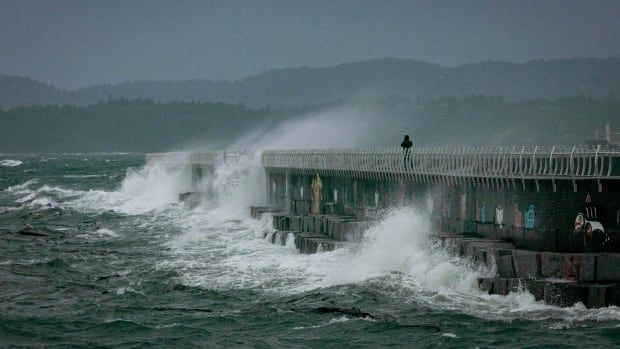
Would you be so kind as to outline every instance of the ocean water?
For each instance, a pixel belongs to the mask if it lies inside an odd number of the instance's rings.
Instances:
[[[406,207],[391,210],[382,221],[365,232],[363,241],[332,252],[300,256],[291,244],[279,247],[263,240],[263,233],[271,230],[269,218],[260,221],[249,218],[249,204],[261,204],[264,182],[259,169],[250,162],[223,166],[200,184],[209,194],[198,207],[190,208],[177,202],[177,193],[190,189],[190,175],[186,169],[144,165],[143,154],[78,154],[74,155],[0,155],[0,347],[356,347],[557,347],[608,347],[620,345],[620,308],[589,310],[579,304],[568,309],[543,305],[525,291],[508,296],[484,295],[474,286],[477,277],[486,273],[447,253],[433,242],[423,209]],[[36,234],[23,234],[25,227]]]

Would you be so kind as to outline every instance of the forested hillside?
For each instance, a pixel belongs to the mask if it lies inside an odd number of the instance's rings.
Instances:
[[[596,129],[601,132],[606,123],[618,129],[620,117],[620,99],[599,100],[581,97],[552,100],[533,100],[511,101],[496,97],[473,96],[465,98],[411,99],[396,97],[367,100],[353,104],[343,101],[325,105],[294,109],[251,109],[241,105],[217,103],[176,102],[162,103],[144,99],[114,99],[85,107],[67,106],[23,107],[0,111],[0,153],[23,152],[150,152],[189,148],[227,148],[250,133],[261,131],[275,140],[286,135],[278,132],[278,128],[284,121],[294,125],[298,134],[316,142],[304,146],[319,148],[328,146],[322,134],[328,131],[340,138],[355,131],[363,136],[347,146],[398,146],[403,134],[410,133],[416,145],[435,145],[464,146],[468,145],[581,144],[594,138]],[[294,139],[286,147],[296,147],[298,143]],[[314,120],[312,128],[304,120]],[[243,145],[253,147],[251,142]]]
[[[267,107],[296,107],[327,103],[347,99],[379,98],[389,96],[412,98],[464,97],[474,95],[500,96],[509,100],[544,98],[551,99],[578,96],[587,96],[601,99],[620,96],[620,58],[597,58],[541,60],[524,63],[486,62],[449,67],[412,60],[387,58],[318,68],[303,67],[272,70],[236,81],[216,81],[206,80],[129,82],[115,85],[98,85],[70,91],[66,91],[24,79],[27,83],[14,84],[15,78],[0,77],[0,107],[7,108],[22,105],[68,104],[79,105],[89,105],[108,98],[149,98],[159,102],[182,101],[242,103],[252,108]]]

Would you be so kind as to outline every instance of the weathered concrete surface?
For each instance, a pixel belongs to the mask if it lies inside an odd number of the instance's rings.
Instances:
[[[540,255],[540,269],[542,278],[563,278],[564,262],[564,255],[560,253],[542,252]]]
[[[470,260],[476,265],[483,266],[494,275],[479,279],[479,288],[491,294],[505,295],[525,288],[538,300],[542,300],[549,304],[560,306],[569,306],[580,302],[591,308],[596,308],[611,305],[620,305],[620,273],[615,266],[620,265],[620,254],[612,253],[565,253],[532,251],[517,249],[513,243],[505,241],[463,236],[459,234],[440,234],[436,236],[443,246],[454,253]],[[277,231],[266,236],[271,243],[284,245],[291,233],[295,238],[295,245],[300,252],[305,254],[331,251],[361,238],[364,232],[374,222],[355,220],[350,216],[319,214],[321,215],[307,215],[285,214],[275,212],[273,216],[273,224]]]
[[[265,206],[252,206],[250,209],[250,213],[252,218],[257,219],[261,219],[263,215],[268,213],[272,213],[272,214],[280,212],[281,211],[277,208]]]
[[[620,283],[608,284],[591,284],[558,280],[528,280],[517,278],[486,277],[478,279],[478,283],[481,290],[491,294],[506,295],[512,292],[517,292],[520,290],[526,290],[532,294],[536,300],[543,300],[547,304],[564,307],[571,306],[577,303],[582,303],[589,308],[599,308],[611,305],[619,305],[620,297]]]
[[[273,227],[277,231],[264,234],[264,238],[271,243],[281,245],[285,245],[289,234],[293,234],[295,238],[295,246],[301,253],[308,254],[322,252],[332,251],[344,245],[348,242],[357,241],[361,240],[363,233],[373,222],[369,220],[355,220],[350,216],[334,215],[330,214],[302,215],[294,213],[287,214],[272,208],[266,207],[252,207],[252,216],[259,219],[263,214],[268,213],[272,214],[272,223]]]
[[[620,280],[620,254],[614,253],[603,253],[598,256],[596,265],[597,269],[596,277],[597,281],[606,282],[612,282]]]
[[[485,265],[489,271],[496,271],[494,276],[479,279],[479,288],[492,294],[504,295],[525,288],[538,300],[543,300],[549,304],[560,306],[571,306],[579,301],[591,309],[613,305],[620,305],[620,276],[616,267],[620,262],[620,254],[602,253],[563,253],[528,251],[514,248],[512,244],[500,241],[461,237],[457,235],[444,235],[439,237],[445,247],[479,265]]]
[[[512,254],[515,268],[516,277],[524,279],[535,279],[540,277],[540,255],[533,251],[519,250],[515,249]]]

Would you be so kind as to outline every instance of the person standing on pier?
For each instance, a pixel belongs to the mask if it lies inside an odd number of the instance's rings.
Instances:
[[[412,169],[412,166],[410,156],[412,144],[412,142],[409,137],[410,136],[405,134],[404,139],[401,143],[401,147],[403,148],[404,158],[403,162],[404,164],[404,168],[405,170]]]

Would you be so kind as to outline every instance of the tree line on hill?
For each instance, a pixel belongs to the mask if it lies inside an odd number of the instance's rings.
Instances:
[[[594,138],[596,129],[602,130],[606,123],[617,127],[620,114],[620,99],[610,98],[573,97],[550,100],[540,99],[509,100],[499,97],[479,96],[466,97],[406,98],[398,96],[337,101],[327,104],[294,108],[249,108],[241,104],[197,102],[160,102],[142,98],[130,99],[124,98],[110,99],[88,106],[53,105],[20,107],[0,111],[0,153],[63,152],[146,152],[167,151],[185,148],[201,148],[224,149],[253,131],[274,129],[284,122],[295,122],[330,112],[337,117],[343,107],[354,107],[366,110],[363,126],[354,114],[347,116],[349,127],[369,130],[360,141],[349,146],[398,146],[404,133],[412,134],[414,145],[441,145],[456,146],[540,144],[580,144]],[[333,127],[328,118],[324,123],[326,129]],[[323,147],[317,140],[316,148]]]

